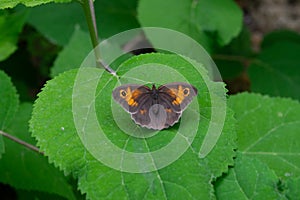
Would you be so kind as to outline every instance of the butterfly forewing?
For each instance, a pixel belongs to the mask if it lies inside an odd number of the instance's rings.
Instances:
[[[127,112],[131,113],[135,113],[138,111],[140,104],[139,100],[140,101],[142,99],[147,99],[147,96],[150,90],[148,87],[135,84],[126,84],[128,85],[123,85],[116,88],[113,92],[113,96],[114,100],[120,104]]]
[[[185,83],[177,82],[173,82],[175,83],[171,83],[163,85],[159,87],[159,91],[163,99],[167,99],[167,101],[175,112],[181,112],[186,109],[186,108],[197,94],[197,89],[193,86],[189,84]]]

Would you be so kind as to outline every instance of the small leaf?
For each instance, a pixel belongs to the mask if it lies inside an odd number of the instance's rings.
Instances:
[[[287,177],[298,177],[300,173],[300,106],[299,102],[293,100],[281,98],[271,98],[267,96],[263,96],[256,94],[245,93],[229,97],[229,104],[235,112],[235,116],[237,120],[238,146],[239,151],[244,154],[258,159],[268,165],[270,169],[274,170],[277,175],[278,176],[283,179]]]
[[[72,69],[79,68],[85,59],[90,57],[90,53],[94,56],[93,48],[90,41],[89,34],[81,30],[77,27],[73,34],[73,35],[70,41],[59,54],[55,61],[54,65],[51,69],[51,76],[53,77],[61,73]],[[121,63],[126,60],[132,55],[128,54],[124,54],[122,50],[116,45],[105,41],[102,42],[106,45],[100,45],[100,50],[102,58],[109,60],[111,56],[117,54],[122,55],[114,60],[110,65],[111,68],[114,69]],[[113,51],[115,53],[110,53]],[[94,63],[97,61],[93,61]]]
[[[74,32],[69,42],[59,54],[56,60],[55,59],[54,65],[51,69],[51,77],[53,77],[65,71],[76,68],[79,68],[84,59],[92,49],[92,45],[90,41],[89,34],[83,31],[78,27],[77,27]]]
[[[62,3],[69,2],[72,0],[2,0],[0,3],[0,9],[7,8],[12,8],[19,4],[24,4],[26,6],[30,7],[39,5],[51,2]]]
[[[48,163],[47,159],[36,152],[24,147],[13,141],[5,139],[6,148],[6,152],[0,162],[0,181],[3,183],[8,184],[18,189],[29,190],[36,190],[56,194],[69,199],[75,199],[72,188],[63,173]],[[14,123],[7,128],[8,133],[24,141],[33,145],[35,144],[35,140],[30,135],[28,131],[28,122],[31,116],[32,106],[29,102],[21,104],[18,112],[14,120]]]
[[[224,45],[230,42],[231,39],[238,35],[242,27],[242,12],[232,0],[220,1],[215,0],[213,1],[204,1],[182,0],[178,1],[166,0],[162,1],[158,0],[146,1],[148,0],[142,0],[139,2],[138,13],[138,18],[142,26],[147,27],[161,27],[168,28],[179,31],[186,34],[194,39],[201,44],[207,49],[211,49],[214,39],[210,38],[206,32],[216,32],[217,36],[217,40],[220,45]],[[166,15],[166,8],[170,11]]]
[[[217,32],[217,39],[220,45],[222,46],[229,43],[232,39],[238,35],[242,28],[242,11],[234,1],[228,0],[218,1],[220,0],[206,0],[197,2],[200,3],[196,7],[196,20],[199,20],[200,24],[204,31]],[[196,6],[194,4],[192,2],[192,6]]]
[[[199,98],[195,101],[201,105],[201,119],[197,135],[192,144],[180,158],[166,167],[149,172],[141,173],[131,173],[119,171],[105,165],[95,158],[95,154],[84,146],[75,127],[74,120],[84,112],[93,113],[91,109],[96,109],[97,121],[105,131],[105,135],[117,146],[126,151],[148,151],[158,150],[164,146],[176,136],[177,125],[149,138],[140,139],[126,134],[117,126],[112,118],[111,96],[112,90],[118,79],[110,74],[96,68],[86,68],[82,71],[83,75],[83,82],[76,83],[77,70],[72,70],[61,74],[48,82],[36,101],[30,125],[33,135],[38,139],[38,145],[55,165],[60,167],[67,173],[72,173],[79,179],[79,187],[82,192],[87,193],[87,198],[92,199],[117,199],[121,197],[125,199],[151,199],[166,198],[170,199],[179,198],[192,199],[199,198],[210,199],[214,197],[211,181],[227,170],[228,165],[233,164],[235,141],[233,113],[228,108],[222,134],[211,152],[203,159],[199,159],[199,150],[210,121],[212,107],[211,98],[216,98],[219,93],[224,96],[225,92],[224,85],[210,81],[203,67],[200,67],[202,76],[191,67],[195,65],[202,66],[198,63],[188,62],[180,56],[159,54],[146,54],[141,56],[133,57],[120,66],[117,73],[126,79],[126,73],[143,65],[159,63],[178,71],[187,77],[190,82],[200,89]],[[156,70],[140,71],[144,76],[145,80],[152,77],[155,81],[163,72],[158,67]],[[96,139],[101,135],[96,135],[91,142],[95,144],[94,149],[98,152],[105,148],[105,144],[101,144],[102,140]],[[85,88],[84,93],[80,94],[74,93],[74,82]],[[86,96],[95,95],[91,83],[96,83],[96,96],[92,102],[86,101]],[[90,134],[97,133],[99,127],[94,125],[86,127],[90,130],[84,133]],[[73,97],[82,103],[75,106],[76,110],[72,113],[72,102]],[[213,89],[212,93],[208,93],[204,79]],[[88,117],[83,117],[84,123],[95,123]],[[107,154],[112,161],[117,161],[112,154]],[[169,81],[172,76],[165,76],[165,81]],[[190,127],[186,125],[186,130],[192,131]],[[136,81],[134,78],[126,81]],[[191,120],[187,123],[193,122],[198,120]],[[170,157],[165,155],[163,159]],[[140,163],[141,167],[146,163]],[[220,109],[217,103],[216,108]],[[133,73],[137,77],[139,74]]]
[[[269,42],[265,42],[262,51],[258,57],[257,61],[252,63],[249,67],[249,74],[251,82],[251,91],[257,92],[274,96],[291,97],[296,99],[300,99],[299,86],[300,88],[300,71],[299,67],[300,63],[300,58],[299,54],[300,50],[300,35],[293,34],[292,38],[290,33],[286,33],[286,38],[281,40],[268,39]],[[291,39],[286,39],[290,37]],[[270,38],[271,36],[267,37]]]
[[[24,10],[13,12],[12,13],[8,11],[4,10],[0,10],[0,61],[4,60],[12,54],[17,48],[17,43],[19,34],[21,31],[26,20],[27,16],[27,12],[24,8]]]
[[[249,156],[239,153],[235,161],[234,167],[229,170],[228,174],[218,180],[216,184],[216,194],[218,199],[226,200],[227,199],[280,199],[281,195],[276,189],[276,186],[279,181],[279,179],[274,173],[267,165],[260,161]]]

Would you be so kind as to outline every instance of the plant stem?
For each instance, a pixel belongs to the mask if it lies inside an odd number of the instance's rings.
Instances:
[[[43,152],[42,152],[36,147],[28,143],[13,136],[0,130],[0,134],[9,139],[24,146],[29,149],[37,152],[43,155]]]
[[[102,67],[111,74],[116,75],[116,72],[103,62],[101,58],[100,49],[98,46],[99,42],[98,38],[98,34],[97,30],[95,14],[94,9],[93,0],[81,0],[80,2],[83,8],[87,23],[91,39],[94,50],[95,55],[97,64],[97,66]]]

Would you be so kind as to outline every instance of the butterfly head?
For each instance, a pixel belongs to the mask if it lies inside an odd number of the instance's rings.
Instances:
[[[152,87],[153,92],[155,90],[157,90],[155,84],[153,82]]]

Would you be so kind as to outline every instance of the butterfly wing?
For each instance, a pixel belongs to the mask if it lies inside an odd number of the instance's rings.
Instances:
[[[149,110],[150,108],[153,104],[153,99],[151,97],[144,95],[146,96],[142,98],[138,108],[138,111],[136,113],[132,113],[131,116],[135,123],[140,125],[144,127],[151,128],[149,124],[150,124],[151,120],[149,114]]]
[[[190,103],[197,94],[197,89],[193,86],[189,84],[185,83],[178,82],[174,82],[169,84],[163,85],[158,88],[158,98],[154,99],[152,95],[152,90],[146,86],[132,84],[124,85],[117,87],[113,92],[113,96],[114,100],[120,104],[126,111],[130,113],[133,120],[138,124],[144,127],[159,130],[166,128],[175,124],[179,119],[182,113]]]
[[[159,101],[159,105],[163,106],[165,113],[165,118],[164,127],[162,128],[167,128],[174,125],[174,124],[178,122],[180,117],[181,117],[182,112],[175,112],[171,105],[170,104],[170,98],[167,96],[161,96],[160,94]]]
[[[149,98],[139,107],[139,111],[133,114],[132,113],[132,118],[135,122],[136,123],[144,127],[151,129],[160,130],[168,127],[173,125],[173,124],[177,122],[181,115],[181,113],[177,113],[172,110],[166,102],[166,101],[158,99],[157,103],[153,98]]]
[[[143,103],[145,101],[148,99],[150,89],[146,86],[133,84],[126,84],[128,85],[123,85],[116,88],[113,92],[113,99],[118,103],[128,112],[132,114],[138,112],[139,108]]]
[[[173,111],[179,113],[185,110],[186,108],[191,102],[195,96],[197,96],[198,91],[195,87],[187,83],[179,82],[173,82],[175,83],[171,83],[163,85],[158,88],[159,92],[160,99],[166,103]]]

